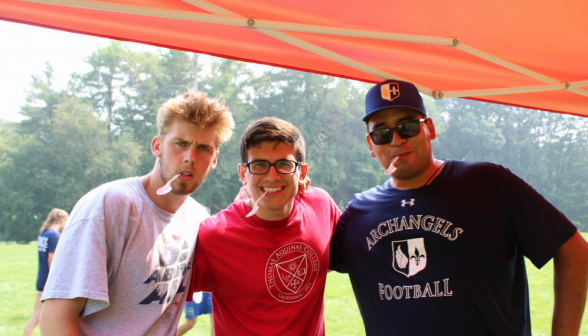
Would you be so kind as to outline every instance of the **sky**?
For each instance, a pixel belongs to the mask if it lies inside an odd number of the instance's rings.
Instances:
[[[72,72],[83,73],[92,69],[83,59],[98,49],[107,46],[113,40],[77,34],[4,21],[0,21],[0,119],[11,121],[18,121],[23,119],[19,112],[20,108],[25,102],[26,92],[29,88],[32,76],[41,74],[45,68],[45,63],[49,62],[53,67],[54,85],[53,89],[59,90],[65,88]],[[125,42],[124,45],[135,51],[147,51],[156,52],[159,48],[135,43]]]
[[[48,61],[53,67],[53,90],[65,89],[72,73],[86,73],[92,68],[83,60],[95,51],[110,44],[114,40],[78,34],[4,21],[0,21],[0,120],[19,121],[24,118],[19,114],[20,106],[25,104],[26,93],[29,88],[33,75],[42,75]],[[156,52],[161,48],[142,44],[123,41],[123,45],[134,51],[141,52]],[[210,63],[214,57],[206,55],[201,55],[198,59],[200,73],[207,73],[210,69]],[[272,67],[263,65],[252,65],[255,72],[267,71]]]

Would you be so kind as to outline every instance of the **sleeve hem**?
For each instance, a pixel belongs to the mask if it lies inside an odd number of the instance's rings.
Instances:
[[[89,290],[69,291],[50,291],[44,290],[41,301],[42,302],[48,299],[66,299],[85,298],[91,300],[103,301],[109,304],[109,298],[107,294],[101,292],[97,292]]]
[[[573,237],[578,230],[577,231],[577,227],[575,230],[570,230],[569,236],[565,239],[560,242],[556,249],[555,249],[545,256],[536,261],[534,260],[529,259],[537,269],[540,269],[552,259],[553,259],[561,247]]]

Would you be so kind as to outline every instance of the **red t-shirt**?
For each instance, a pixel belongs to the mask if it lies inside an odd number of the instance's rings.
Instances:
[[[340,209],[324,190],[310,187],[306,195],[295,201],[292,213],[282,221],[265,221],[255,215],[247,218],[250,208],[243,201],[232,205],[201,223],[194,258],[193,274],[188,296],[189,301],[195,291],[212,291],[214,327],[216,336],[233,335],[324,335],[323,297],[329,261],[330,240],[340,216]]]

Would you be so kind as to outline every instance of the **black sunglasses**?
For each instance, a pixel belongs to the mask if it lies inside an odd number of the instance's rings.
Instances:
[[[302,165],[302,162],[298,162],[289,160],[282,159],[284,160],[279,160],[272,164],[266,161],[258,160],[260,161],[254,161],[247,163],[242,163],[242,165],[246,166],[249,170],[251,174],[262,175],[268,173],[271,167],[274,166],[279,174],[291,174],[295,172],[298,167]]]
[[[391,143],[393,140],[393,134],[395,130],[399,136],[404,139],[414,137],[420,133],[420,122],[423,122],[427,119],[423,118],[415,120],[408,121],[397,126],[392,128],[384,128],[375,130],[369,133],[370,139],[371,137],[373,143],[377,145],[383,145]]]

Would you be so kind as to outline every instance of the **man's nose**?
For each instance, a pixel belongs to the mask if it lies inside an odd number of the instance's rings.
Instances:
[[[194,163],[196,160],[196,148],[190,148],[186,150],[185,155],[184,162],[189,163]]]
[[[403,138],[398,134],[398,131],[394,131],[392,135],[393,135],[393,138],[391,143],[389,144],[392,146],[399,146],[407,140]]]
[[[276,180],[280,178],[280,174],[277,171],[275,166],[271,166],[267,174],[266,175],[266,179],[271,180]]]

